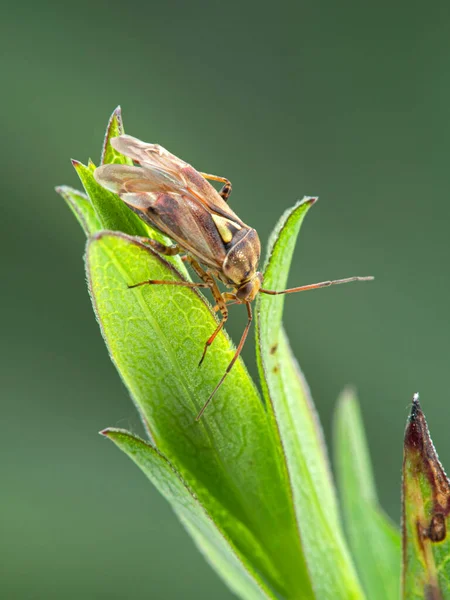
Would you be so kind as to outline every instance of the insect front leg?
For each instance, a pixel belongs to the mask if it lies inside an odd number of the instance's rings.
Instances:
[[[204,178],[209,180],[216,181],[224,183],[223,188],[219,191],[219,195],[220,195],[224,201],[227,201],[232,191],[232,185],[230,181],[224,177],[207,174],[202,172],[201,174]]]
[[[223,328],[225,324],[228,319],[228,310],[225,302],[222,295],[215,285],[216,291],[212,286],[211,290],[215,299],[217,308],[222,314],[222,318],[220,322],[213,333],[208,339],[205,344],[201,359],[200,360],[198,366],[200,367],[206,355],[207,350],[211,345],[218,334]]]
[[[226,370],[224,374],[197,415],[195,420],[198,422],[219,388],[221,386],[237,360],[241,352],[247,338],[250,327],[253,319],[251,305],[247,301],[246,306],[248,315],[248,319],[247,324],[241,337],[241,339],[233,357]]]
[[[221,311],[222,319],[212,334],[205,343],[204,349],[198,365],[199,367],[204,360],[207,351],[220,331],[222,330],[228,318],[228,310],[226,304],[226,302],[215,281],[211,274],[204,270],[199,263],[190,257],[186,258],[196,273],[210,288],[216,303],[217,310]]]

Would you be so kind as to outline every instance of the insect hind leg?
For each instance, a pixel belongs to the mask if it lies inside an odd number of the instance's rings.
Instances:
[[[146,285],[167,285],[192,288],[210,288],[210,285],[206,283],[200,283],[183,281],[171,280],[156,280],[150,279],[134,284],[128,285],[128,289],[132,289]]]
[[[230,181],[226,178],[220,176],[216,176],[211,174],[207,174],[202,172],[201,174],[205,179],[225,183],[219,192],[220,197],[221,196],[224,201],[228,201],[229,196],[231,195],[232,189],[232,185]]]
[[[183,250],[176,244],[166,245],[152,238],[141,237],[140,239],[143,243],[148,245],[160,254],[168,256],[174,256],[179,254]]]

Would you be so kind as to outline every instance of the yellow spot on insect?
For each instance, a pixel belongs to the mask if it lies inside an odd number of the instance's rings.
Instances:
[[[233,223],[229,220],[223,217],[219,216],[213,213],[211,216],[213,220],[224,243],[228,243],[232,241],[233,235],[233,230],[240,229],[242,228],[234,222]]]

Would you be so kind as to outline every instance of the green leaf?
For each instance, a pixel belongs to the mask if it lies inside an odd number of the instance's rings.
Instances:
[[[121,231],[130,235],[136,235],[144,237],[148,237],[148,230],[143,221],[127,207],[123,201],[116,195],[100,186],[94,178],[92,167],[87,166],[73,159],[72,163],[83,185],[83,186],[93,205],[100,221],[103,229]]]
[[[113,112],[108,123],[103,145],[100,164],[128,164],[132,166],[133,162],[130,158],[126,157],[115,150],[110,143],[110,139],[124,134],[124,130],[120,105]]]
[[[282,327],[283,296],[266,296],[260,293],[257,303],[257,355],[263,390],[271,416],[274,435],[279,436],[283,448],[286,467],[292,491],[299,532],[314,592],[320,600],[355,599],[364,597],[342,534],[335,495],[318,419],[304,379],[293,357]],[[285,288],[297,236],[304,217],[315,199],[306,198],[282,217],[271,239],[267,262],[264,274],[264,287],[268,289],[281,290]]]
[[[149,229],[139,217],[116,195],[100,186],[94,178],[95,165],[90,159],[87,166],[76,160],[71,161],[94,208],[103,229],[116,230],[132,235],[148,237]],[[110,117],[104,140],[101,158],[101,164],[112,162],[123,164],[131,164],[128,159],[113,149],[110,143],[111,138],[124,133],[120,107],[117,107]]]
[[[406,428],[404,442],[403,481],[403,584],[402,597],[406,600],[418,600],[424,598],[433,600],[450,599],[450,537],[449,533],[450,491],[450,482],[441,464],[431,439],[425,417],[420,407],[418,393],[413,400],[411,413]]]
[[[181,521],[190,533],[205,557],[233,590],[242,598],[249,599],[276,598],[248,561],[245,554],[231,542],[226,532],[215,522],[181,475],[164,455],[155,447],[125,431],[116,429],[107,429],[101,433],[109,438],[137,464],[159,491],[169,502]],[[248,531],[241,531],[242,537],[249,535]]]
[[[79,191],[67,186],[59,186],[54,189],[62,196],[77,219],[87,236],[91,235],[102,229],[101,224],[89,199],[86,195]]]
[[[181,281],[179,274],[167,261],[137,240],[119,233],[102,232],[89,241],[86,256],[89,285],[97,317],[112,358],[133,398],[149,433],[157,446],[174,465],[216,523],[225,530],[236,548],[242,544],[242,531],[249,531],[260,548],[248,543],[245,552],[248,560],[277,593],[289,598],[301,597],[306,599],[313,597],[297,532],[290,491],[282,461],[282,454],[256,389],[241,361],[237,362],[199,423],[194,421],[196,415],[225,370],[234,353],[229,340],[224,333],[218,335],[201,368],[198,364],[205,342],[217,325],[217,320],[204,299],[192,289],[165,285],[143,286],[131,290],[126,287],[149,278]]]
[[[96,229],[85,233],[92,234],[102,229],[121,231],[128,234],[144,238],[152,238],[164,244],[172,244],[171,240],[158,231],[150,227],[141,219],[115,194],[105,189],[97,183],[94,177],[96,167],[90,158],[87,166],[73,159],[72,163],[81,181],[90,201],[91,206],[96,216],[96,222],[101,224]],[[117,107],[110,118],[105,135],[101,160],[103,164],[110,161],[121,164],[132,164],[131,160],[117,152],[110,144],[111,138],[124,133],[120,107]],[[179,256],[168,256],[167,260],[175,266],[185,277],[190,278],[187,269]]]
[[[350,546],[357,568],[368,598],[372,600],[398,600],[400,592],[401,545],[399,533],[380,507],[376,492],[368,449],[359,407],[355,394],[351,390],[347,390],[340,396],[336,413],[334,432],[335,462],[345,524]]]

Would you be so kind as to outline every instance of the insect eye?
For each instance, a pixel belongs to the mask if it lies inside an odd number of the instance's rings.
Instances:
[[[237,290],[236,295],[239,299],[243,300],[247,298],[250,294],[252,290],[253,286],[253,282],[247,282],[247,283],[243,285]]]

